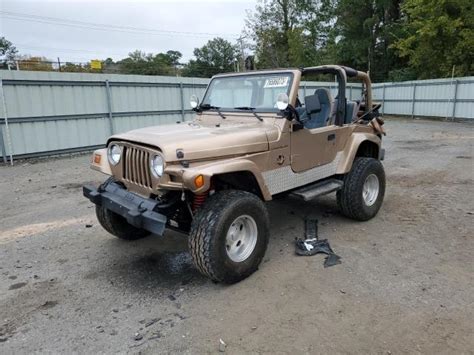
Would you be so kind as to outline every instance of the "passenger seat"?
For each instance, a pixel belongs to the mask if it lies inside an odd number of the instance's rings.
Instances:
[[[344,124],[349,124],[357,119],[357,114],[359,109],[360,103],[356,101],[347,101],[346,108]]]
[[[309,129],[318,128],[326,126],[327,122],[330,117],[331,111],[333,104],[333,100],[331,94],[329,90],[324,88],[320,88],[315,91],[314,95],[306,96],[305,99],[305,106],[308,119],[303,123],[305,128]]]

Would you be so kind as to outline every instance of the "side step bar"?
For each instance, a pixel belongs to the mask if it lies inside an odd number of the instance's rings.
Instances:
[[[323,181],[312,184],[298,189],[293,191],[290,195],[295,196],[301,198],[305,201],[311,200],[319,196],[327,194],[341,189],[343,185],[343,181],[336,179],[329,179]]]

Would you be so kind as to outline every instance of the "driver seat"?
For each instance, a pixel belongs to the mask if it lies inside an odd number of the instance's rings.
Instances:
[[[304,123],[304,127],[308,129],[318,128],[326,126],[327,122],[330,117],[333,101],[331,94],[329,90],[325,88],[318,88],[313,95],[305,97],[305,106],[308,119]]]

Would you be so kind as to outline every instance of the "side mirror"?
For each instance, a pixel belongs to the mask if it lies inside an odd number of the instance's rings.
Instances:
[[[279,95],[278,93],[276,105],[279,110],[283,113],[287,120],[292,121],[295,117],[298,122],[299,118],[298,112],[293,107],[293,106],[289,104],[289,99],[287,94],[285,93],[280,93]]]
[[[190,105],[192,109],[197,109],[199,105],[199,97],[198,99],[197,95],[192,95],[190,98]]]
[[[279,95],[278,93],[276,105],[279,110],[283,111],[287,109],[289,104],[289,99],[287,94],[285,93],[280,93]]]

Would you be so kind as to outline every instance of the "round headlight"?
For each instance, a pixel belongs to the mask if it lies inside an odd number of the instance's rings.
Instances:
[[[122,153],[121,149],[118,145],[112,144],[108,149],[108,156],[109,162],[113,165],[115,165],[119,163],[121,157],[121,153]]]
[[[152,159],[150,163],[151,167],[152,174],[156,177],[158,178],[162,176],[164,171],[164,161],[162,156],[160,155],[155,155]]]

